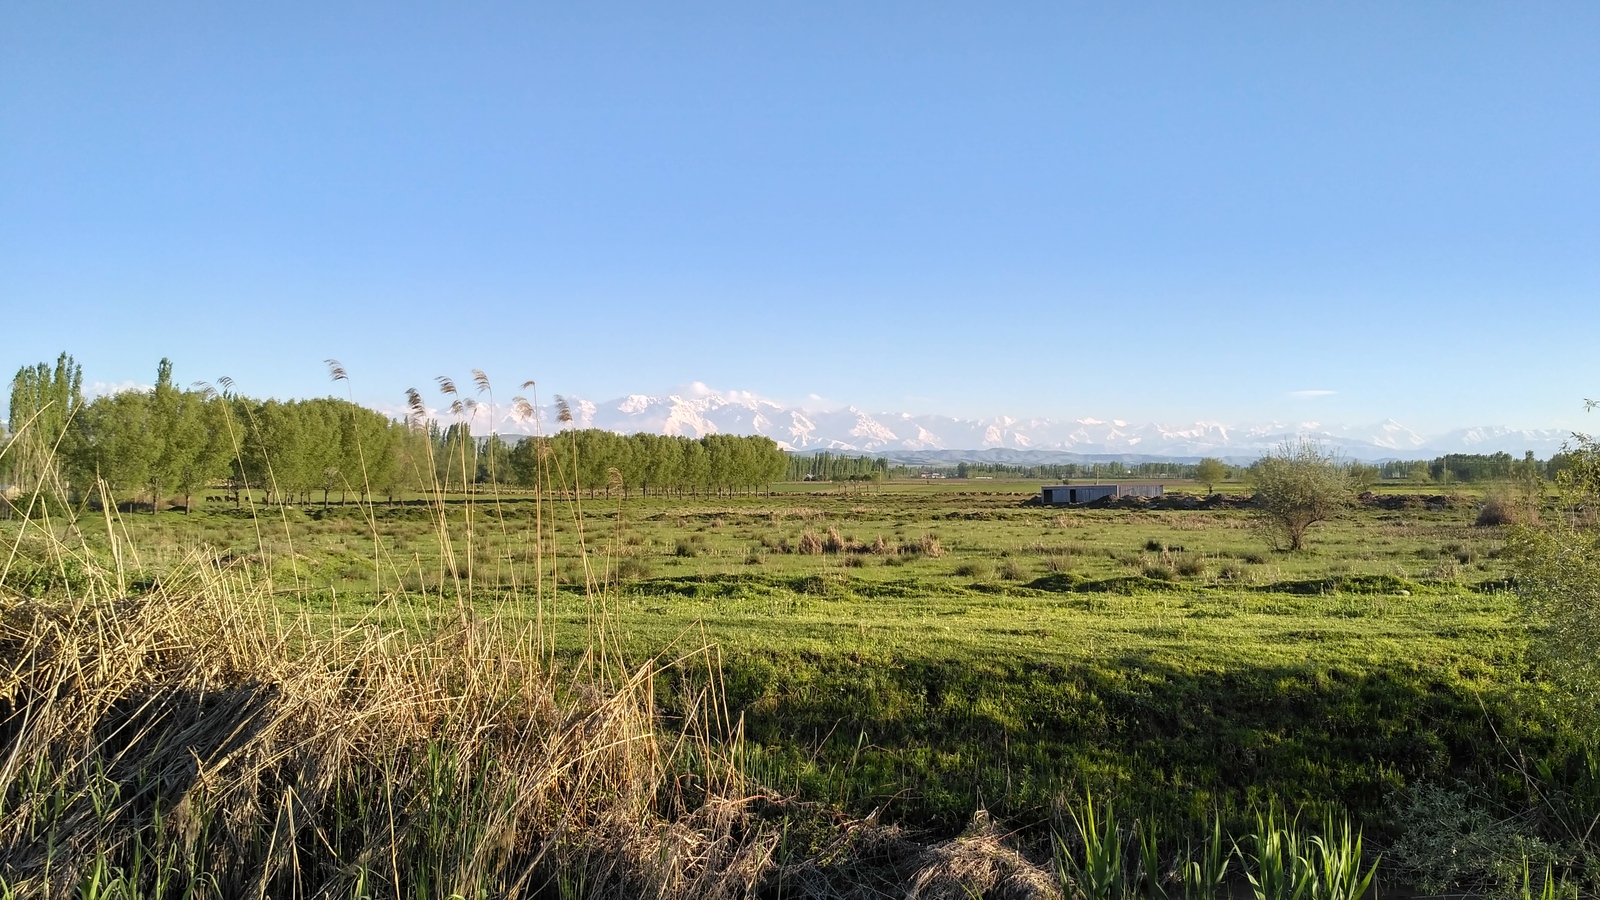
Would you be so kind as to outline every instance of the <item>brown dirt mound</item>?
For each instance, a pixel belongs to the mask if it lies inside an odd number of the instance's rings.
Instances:
[[[1437,511],[1452,510],[1477,504],[1475,499],[1458,495],[1428,494],[1376,494],[1368,490],[1357,497],[1357,502],[1364,506],[1392,511],[1401,510],[1422,510]]]

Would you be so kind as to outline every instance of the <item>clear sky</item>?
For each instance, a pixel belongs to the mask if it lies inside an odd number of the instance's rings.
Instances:
[[[75,353],[91,382],[151,381],[158,358],[171,356],[180,382],[231,375],[247,393],[286,396],[331,392],[322,359],[337,356],[351,370],[358,399],[394,405],[405,388],[482,367],[506,390],[522,381],[598,400],[698,381],[795,402],[813,395],[874,410],[1232,421],[1284,418],[1356,423],[1391,417],[1420,430],[1479,424],[1600,427],[1580,406],[1600,381],[1600,3],[748,3],[534,4],[6,2],[0,12],[0,367]]]

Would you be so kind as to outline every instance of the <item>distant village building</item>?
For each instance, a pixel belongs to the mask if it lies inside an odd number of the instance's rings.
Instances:
[[[1041,490],[1041,499],[1044,505],[1064,505],[1089,503],[1106,498],[1133,497],[1145,497],[1150,498],[1164,496],[1164,485],[1137,484],[1133,485],[1103,484],[1101,485],[1070,485],[1044,486]]]

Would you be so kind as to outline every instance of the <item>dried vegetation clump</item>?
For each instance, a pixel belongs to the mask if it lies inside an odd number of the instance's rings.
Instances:
[[[1491,493],[1486,499],[1481,508],[1474,524],[1478,526],[1498,526],[1535,525],[1539,524],[1539,512],[1537,503],[1504,493]]]
[[[772,833],[752,825],[744,806],[749,792],[712,735],[728,732],[719,698],[709,686],[688,692],[676,735],[665,741],[650,691],[662,669],[654,660],[629,669],[598,644],[562,669],[532,636],[441,609],[432,636],[415,637],[369,624],[331,635],[285,620],[249,568],[198,555],[140,591],[76,562],[76,586],[29,598],[6,589],[0,600],[0,731],[8,754],[0,765],[0,880],[17,896],[68,896],[89,878],[159,897],[178,884],[193,885],[194,896],[520,896],[574,880],[605,894],[674,897],[743,896],[771,869]],[[683,679],[684,684],[714,685],[705,654],[689,653]]]
[[[985,818],[954,840],[930,845],[893,826],[835,817],[821,851],[780,860],[783,827],[800,806],[748,782],[737,765],[739,732],[722,701],[711,647],[675,648],[673,660],[626,664],[602,630],[570,654],[553,654],[542,635],[475,616],[468,606],[437,597],[426,629],[388,630],[374,619],[331,633],[285,613],[269,582],[249,563],[198,551],[154,579],[103,571],[59,547],[27,547],[0,583],[0,730],[8,754],[0,763],[0,891],[7,896],[78,896],[89,882],[115,896],[498,897],[569,896],[748,897],[782,884],[785,896],[1056,897],[1045,872],[1002,844]],[[658,680],[678,695],[669,719],[656,704]],[[34,595],[13,590],[26,573]]]

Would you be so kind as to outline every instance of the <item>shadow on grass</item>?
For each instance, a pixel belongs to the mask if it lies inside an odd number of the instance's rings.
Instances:
[[[742,713],[756,775],[776,789],[868,811],[883,806],[889,819],[947,829],[961,826],[978,806],[1016,822],[1041,821],[1086,790],[1120,798],[1118,803],[1172,820],[1197,821],[1214,808],[1241,817],[1252,801],[1271,794],[1291,804],[1339,803],[1372,826],[1386,823],[1390,795],[1415,781],[1464,781],[1509,800],[1522,787],[1508,775],[1516,754],[1542,759],[1562,741],[1518,713],[1507,696],[1480,697],[1473,685],[1405,660],[1367,671],[1335,667],[1197,668],[1145,653],[1070,665],[973,659],[839,656],[750,651],[726,658],[724,676],[732,709]]]

